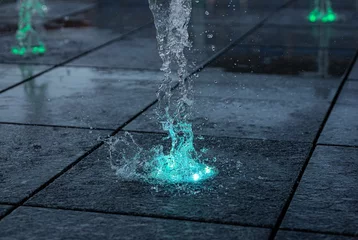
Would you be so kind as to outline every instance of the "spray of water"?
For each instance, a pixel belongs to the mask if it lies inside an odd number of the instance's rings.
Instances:
[[[18,0],[19,8],[19,12],[18,29],[16,33],[17,46],[12,47],[11,52],[15,55],[20,55],[22,56],[30,54],[43,54],[46,52],[46,48],[44,44],[41,39],[39,34],[34,27],[34,20],[35,16],[39,16],[40,18],[44,17],[47,10],[45,3],[41,0]]]
[[[194,146],[194,137],[192,129],[192,125],[189,120],[192,112],[193,96],[192,80],[188,78],[187,67],[187,60],[184,53],[185,49],[191,46],[189,39],[188,28],[192,8],[191,4],[191,0],[149,0],[149,5],[154,17],[157,34],[158,50],[163,63],[161,70],[164,72],[164,77],[157,93],[158,101],[156,112],[158,120],[161,124],[163,130],[169,134],[166,139],[171,141],[170,149],[166,150],[162,145],[156,146],[147,152],[137,145],[132,136],[127,132],[123,138],[112,139],[110,143],[111,161],[118,174],[122,176],[134,178],[141,178],[149,180],[153,180],[164,183],[179,183],[198,182],[213,177],[218,172],[204,163],[209,161],[202,156],[207,149],[197,152]],[[179,97],[173,97],[172,87],[176,82],[178,78]],[[172,78],[172,69],[176,68],[176,78]],[[129,148],[130,154],[127,153]]]

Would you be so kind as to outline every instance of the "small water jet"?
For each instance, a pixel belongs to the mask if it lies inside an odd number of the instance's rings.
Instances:
[[[207,165],[208,159],[203,158],[206,148],[199,152],[194,148],[194,135],[192,129],[192,125],[189,120],[192,114],[193,96],[192,79],[188,77],[187,66],[187,60],[184,53],[185,49],[191,46],[189,39],[188,26],[191,16],[192,4],[191,0],[149,0],[149,5],[154,17],[155,26],[157,30],[157,38],[159,54],[163,62],[161,69],[164,73],[164,77],[159,87],[157,94],[158,103],[156,110],[156,116],[161,125],[163,130],[168,133],[167,140],[171,141],[170,151],[165,151],[163,145],[155,146],[150,150],[146,151],[136,144],[132,136],[128,133],[122,138],[118,138],[110,140],[111,163],[118,175],[144,179],[161,183],[179,184],[180,183],[196,183],[211,178],[217,174],[217,170]],[[179,91],[174,99],[173,87],[176,83]],[[176,77],[172,77],[173,64],[176,68]],[[129,155],[125,150],[134,147]]]
[[[18,0],[19,10],[18,29],[16,33],[17,46],[12,47],[11,52],[15,55],[20,55],[22,56],[30,54],[38,55],[39,54],[43,54],[47,51],[45,45],[41,39],[39,34],[34,26],[34,20],[37,15],[41,18],[44,18],[47,8],[45,4],[42,0]]]

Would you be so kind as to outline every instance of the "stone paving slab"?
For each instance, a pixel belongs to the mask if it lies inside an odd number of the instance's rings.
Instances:
[[[0,64],[0,91],[6,89],[6,88],[18,83],[30,77],[40,73],[49,68],[51,66],[40,65],[18,64]]]
[[[340,81],[326,79],[290,77],[276,75],[256,74],[243,74],[232,72],[227,72],[217,68],[210,68],[203,71],[198,78],[194,78],[195,100],[192,117],[194,129],[197,134],[252,138],[300,141],[313,141],[334,95]],[[156,104],[124,128],[130,130],[158,132],[162,131],[155,114]]]
[[[246,38],[246,39],[240,43],[242,45],[246,44],[264,46],[287,46],[302,47],[325,48],[346,48],[355,49],[358,44],[358,34],[354,31],[349,30],[335,26],[327,25],[316,25],[299,27],[281,26],[267,24]]]
[[[0,217],[4,215],[7,211],[8,210],[12,207],[9,205],[0,205]]]
[[[357,121],[358,115],[358,81],[347,81],[333,110],[324,128],[319,140],[319,143],[326,144],[336,144],[343,145],[358,146],[358,125]]]
[[[0,122],[9,122],[71,126],[94,128],[116,129],[156,99],[156,91],[161,77],[161,73],[157,71],[116,70],[92,68],[69,68],[58,68],[35,79],[0,95]]]
[[[238,45],[227,52],[219,59],[210,65],[210,67],[218,67],[230,72],[241,73],[250,73],[274,75],[294,76],[298,76],[302,78],[311,77],[326,79],[333,79],[340,80],[351,62],[355,54],[354,49],[334,49],[330,48],[324,49],[281,46],[274,47],[266,46],[242,46]]]
[[[193,120],[198,134],[281,140],[303,141],[312,142],[323,120],[340,81],[354,54],[353,50],[338,51],[333,49],[326,49],[322,52],[316,49],[308,48],[298,48],[246,47],[237,46],[233,48],[211,64],[200,74],[199,78],[194,78],[195,99]],[[126,127],[127,130],[134,130],[158,132],[161,128],[157,124],[154,112],[154,106]],[[221,91],[216,91],[217,87]]]
[[[148,240],[157,239],[166,239],[185,240],[190,239],[195,240],[214,239],[218,240],[225,239],[264,239],[268,237],[270,230],[257,228],[229,226],[214,224],[181,221],[149,218],[96,213],[70,211],[23,207],[22,206],[0,223],[0,229],[3,239],[33,239],[44,240],[51,239],[55,240],[60,239],[72,239],[81,240],[94,239],[92,240],[115,239],[127,240],[134,239]]]
[[[0,202],[13,203],[19,202],[67,166],[93,147],[98,141],[99,136],[104,137],[110,133],[106,131],[95,131],[72,129],[45,127],[23,126],[8,125],[0,124],[0,167],[1,171],[0,178]]]
[[[358,79],[358,61],[356,61],[349,75],[348,79],[353,81],[357,81]]]
[[[108,158],[108,149],[103,147],[91,155],[45,189],[31,199],[25,204],[36,206],[45,206],[130,214],[148,216],[168,217],[173,218],[226,223],[234,223],[257,226],[270,226],[274,225],[289,194],[300,169],[307,156],[310,146],[309,144],[301,143],[266,141],[243,140],[231,138],[220,138],[206,137],[206,139],[196,141],[197,150],[205,147],[209,149],[208,158],[216,157],[217,161],[212,164],[219,169],[219,175],[214,179],[194,188],[197,194],[190,194],[179,190],[176,195],[165,187],[158,187],[158,191],[154,190],[151,185],[119,178],[111,168]],[[146,149],[163,142],[163,135],[151,134],[133,134],[138,144]],[[170,143],[165,142],[167,149]]]
[[[68,65],[81,66],[89,66],[134,69],[146,69],[157,70],[161,68],[162,62],[159,56],[157,48],[156,32],[155,27],[151,25],[144,29],[134,34],[125,37],[121,40],[72,62]],[[192,48],[186,51],[186,55],[190,66],[200,63],[208,59],[212,56],[217,53],[229,44],[237,38],[247,32],[251,26],[247,25],[229,26],[227,22],[222,23],[222,25],[205,23],[195,23],[195,16],[192,21],[194,25],[190,30]]]
[[[301,239],[310,240],[356,240],[357,238],[352,236],[352,237],[347,236],[333,235],[324,234],[316,233],[308,233],[304,232],[288,231],[280,230],[277,235],[276,240],[303,240]]]
[[[357,179],[358,165],[357,161],[358,153],[358,149],[353,148],[335,147],[318,146],[305,172],[302,180],[295,195],[282,224],[282,228],[297,229],[305,229],[313,231],[331,232],[349,234],[358,236],[357,226],[358,224],[358,192]]]

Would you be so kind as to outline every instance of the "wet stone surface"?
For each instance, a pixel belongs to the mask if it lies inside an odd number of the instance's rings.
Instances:
[[[51,66],[46,66],[42,65],[42,66],[37,65],[19,64],[15,65],[11,64],[0,64],[0,74],[1,78],[0,83],[0,91],[5,90],[5,89],[33,76],[40,73],[45,70],[49,68]]]
[[[47,181],[98,143],[98,136],[104,137],[110,133],[106,131],[91,131],[87,130],[67,129],[47,127],[19,126],[0,124],[0,167],[1,171],[0,180],[0,202],[12,203],[16,203],[22,200]]]
[[[0,216],[1,218],[3,214],[4,215],[7,211],[8,210],[12,207],[9,205],[0,205]]]
[[[273,226],[291,190],[292,186],[309,150],[309,144],[287,142],[239,140],[234,138],[218,138],[208,137],[204,140],[196,141],[197,150],[205,147],[209,149],[208,158],[216,157],[217,161],[213,164],[219,171],[219,175],[212,180],[198,185],[192,185],[193,191],[187,192],[178,190],[173,192],[170,187],[159,186],[157,192],[148,184],[120,179],[110,167],[108,156],[108,149],[104,147],[90,155],[89,158],[79,164],[29,201],[28,205],[59,207],[74,209],[83,209],[117,213],[185,219],[226,223],[238,223],[256,226]],[[147,149],[162,141],[163,136],[152,134],[134,134],[134,137],[139,145]]]
[[[88,10],[84,11],[63,19],[59,19],[47,22],[44,27],[45,29],[38,32],[42,35],[42,40],[46,46],[47,50],[45,55],[22,57],[11,54],[11,48],[16,46],[15,32],[11,34],[0,36],[0,62],[7,63],[26,63],[49,64],[58,64],[71,59],[102,44],[117,38],[124,34],[145,24],[151,21],[151,17],[150,12],[147,6],[136,9],[132,7],[123,6],[119,3],[114,5],[112,11],[105,10],[100,4]],[[136,15],[134,10],[143,12],[140,17]],[[115,13],[113,9],[118,9]],[[115,22],[120,24],[112,24]]]
[[[0,7],[0,238],[12,239],[269,239],[272,229],[278,222],[311,148],[339,86],[356,53],[358,34],[357,2],[353,1],[332,1],[332,6],[338,17],[333,23],[309,22],[307,16],[313,9],[314,0],[296,0],[274,13],[287,0],[271,0],[193,1],[193,11],[189,29],[192,48],[186,51],[190,71],[217,54],[226,47],[234,43],[231,49],[219,56],[194,78],[195,99],[192,119],[195,136],[204,138],[195,140],[195,149],[209,152],[203,156],[217,161],[206,163],[219,169],[219,174],[213,179],[177,189],[172,186],[164,186],[120,178],[110,164],[108,146],[103,146],[93,152],[87,152],[114,130],[127,123],[125,129],[136,131],[133,135],[137,143],[147,150],[160,143],[168,150],[170,145],[162,131],[154,114],[154,106],[144,111],[155,99],[159,81],[164,77],[159,69],[162,63],[158,55],[155,31],[147,0],[114,0],[86,1],[56,0],[48,2],[49,13],[44,22],[44,40],[48,50],[44,56],[22,58],[11,54],[9,49],[16,44],[17,15],[14,1],[2,0]],[[351,240],[357,237],[358,214],[357,195],[357,90],[358,68],[356,63],[323,130],[312,158],[295,193],[275,239],[308,239]],[[54,67],[49,72],[9,90],[3,91],[25,79]],[[24,200],[28,200],[1,220],[5,211]],[[249,35],[245,35],[269,15],[268,20]],[[48,181],[65,169],[68,170],[48,185]],[[138,149],[130,148],[129,155],[138,153]],[[76,162],[85,152],[90,155]],[[178,91],[174,90],[174,99],[178,98]],[[241,43],[234,41],[244,35]],[[42,186],[43,190],[31,195]]]
[[[198,134],[221,136],[232,136],[236,137],[299,141],[308,142],[313,141],[338,86],[339,82],[335,79],[323,79],[312,77],[304,78],[274,75],[254,74],[243,74],[226,72],[219,68],[211,68],[201,72],[199,78],[194,78],[195,102],[193,109],[193,123],[194,131]],[[127,126],[125,130],[136,130],[157,132],[162,130],[155,116],[155,105],[148,111],[144,113]]]
[[[357,120],[358,116],[358,81],[347,81],[333,110],[324,128],[318,143],[327,144],[336,144],[343,145],[358,146],[358,124]]]
[[[156,98],[156,91],[161,75],[158,71],[128,71],[92,68],[69,68],[58,68],[52,71],[0,95],[0,122],[10,122],[40,124],[45,124],[94,128],[116,129],[117,128],[143,109]]]
[[[121,40],[92,53],[86,56],[73,61],[68,65],[81,66],[90,66],[134,69],[145,69],[156,70],[160,69],[162,62],[159,56],[157,48],[156,31],[154,25],[150,25],[139,32],[126,36]],[[189,65],[189,70],[193,68],[198,64],[208,59],[212,56],[219,52],[233,41],[241,36],[254,26],[250,25],[231,25],[228,27],[227,22],[211,24],[206,22],[195,23],[195,17],[192,26],[189,30],[192,46],[186,53]]]
[[[345,236],[334,235],[315,233],[298,232],[292,231],[288,231],[280,230],[277,235],[276,240],[303,240],[301,239],[310,240],[355,240],[358,238],[351,236],[353,237]]]
[[[250,44],[248,45],[271,46],[291,46],[300,47],[323,48],[348,48],[355,49],[358,43],[358,35],[355,31],[351,31],[337,26],[327,25],[316,25],[301,27],[282,26],[278,27],[274,25],[267,24],[256,32],[245,39],[240,45]]]
[[[315,151],[305,172],[302,180],[285,217],[282,226],[283,228],[306,229],[312,231],[333,232],[357,235],[358,215],[358,189],[357,185],[358,175],[358,162],[357,164],[358,149],[352,148],[334,147],[318,146]]]
[[[141,239],[145,240],[160,239],[188,239],[197,240],[214,239],[218,240],[225,239],[262,239],[267,238],[269,234],[269,230],[256,228],[228,226],[216,224],[210,224],[181,221],[118,215],[60,210],[22,207],[17,210],[0,224],[0,231],[9,238],[18,239],[26,238],[29,239],[75,239],[81,240],[94,239]]]
[[[356,61],[355,64],[354,64],[352,69],[349,75],[349,80],[357,81],[358,79],[358,61]]]

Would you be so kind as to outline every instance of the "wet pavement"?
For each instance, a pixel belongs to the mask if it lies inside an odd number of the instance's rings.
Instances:
[[[22,57],[11,55],[11,47],[16,45],[15,36],[17,24],[16,4],[11,0],[0,2],[0,239],[279,239],[334,239],[350,240],[358,238],[358,122],[358,63],[356,57],[358,38],[358,3],[352,0],[332,1],[332,6],[338,17],[331,23],[311,22],[306,18],[313,7],[313,0],[275,0],[270,2],[237,0],[227,1],[193,1],[193,12],[189,32],[193,47],[186,52],[191,74],[202,67],[199,73],[193,75],[195,100],[192,121],[195,136],[203,136],[194,142],[197,149],[208,148],[207,158],[217,158],[213,164],[220,172],[215,178],[196,187],[190,194],[161,187],[156,188],[146,183],[121,179],[110,166],[108,146],[102,142],[109,135],[123,136],[124,131],[130,131],[140,145],[147,149],[159,143],[169,144],[155,117],[156,91],[162,77],[152,17],[146,1],[130,0],[49,1],[48,14],[42,23],[44,40],[48,50],[44,56]],[[178,89],[174,90],[174,97],[178,97]]]

